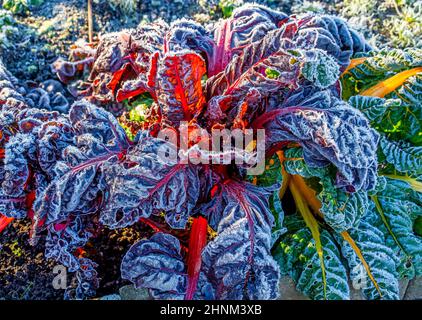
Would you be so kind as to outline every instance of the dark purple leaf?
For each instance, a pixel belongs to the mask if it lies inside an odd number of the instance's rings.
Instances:
[[[335,97],[328,91],[314,92],[316,91],[305,87],[291,94],[285,102],[277,108],[266,113],[256,120],[253,126],[265,128],[267,136],[267,150],[273,145],[285,141],[292,141],[300,143],[304,150],[304,156],[308,165],[312,167],[321,167],[332,163],[338,168],[337,187],[345,187],[348,191],[369,190],[375,187],[377,175],[377,157],[376,153],[379,136],[375,130],[370,127],[368,122],[362,113]]]
[[[213,290],[215,299],[276,299],[278,295],[279,268],[270,253],[271,245],[271,230],[274,223],[274,219],[269,209],[268,197],[273,193],[273,188],[261,188],[250,184],[232,181],[221,183],[219,192],[215,195],[210,206],[204,206],[202,211],[208,216],[219,235],[205,247],[202,256],[202,272],[206,277]]]
[[[187,275],[185,265],[181,255],[180,243],[178,239],[171,235],[162,233],[156,233],[148,240],[142,240],[133,245],[126,254],[122,261],[121,270],[122,278],[129,280],[134,283],[137,288],[149,288],[152,296],[157,299],[166,299],[179,300],[184,299],[187,288]]]
[[[123,162],[109,162],[102,167],[107,190],[104,195],[105,205],[101,213],[101,221],[112,228],[123,227],[135,223],[140,218],[164,212],[167,223],[173,228],[184,228],[188,219],[192,212],[200,195],[199,166],[178,163],[178,158],[163,157],[165,150],[175,155],[175,147],[162,140],[149,137],[142,137],[134,147],[130,148]]]

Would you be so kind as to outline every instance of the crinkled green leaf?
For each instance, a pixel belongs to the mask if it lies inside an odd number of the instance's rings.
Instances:
[[[275,155],[266,161],[265,170],[263,174],[256,176],[248,176],[248,180],[254,183],[259,186],[267,187],[272,186],[277,184],[281,185],[283,181],[282,169],[280,160],[278,156]],[[283,210],[278,188],[269,199],[269,203],[270,209],[275,219],[275,223],[272,229],[272,243],[274,244],[278,239],[286,230],[283,226],[284,212]]]
[[[373,198],[376,204],[377,211],[386,226],[387,232],[385,232],[388,246],[394,250],[400,259],[400,264],[398,269],[400,276],[410,278],[422,275],[422,237],[414,233],[413,228],[417,218],[422,216],[422,198],[421,194],[413,190],[406,182],[392,179],[387,179],[387,183],[384,189],[375,196]]]
[[[363,112],[366,117],[372,122],[379,122],[381,117],[392,107],[397,106],[401,104],[401,100],[387,100],[383,98],[356,95],[349,98],[349,104]]]
[[[304,64],[302,68],[302,73],[305,78],[313,83],[320,88],[326,88],[334,84],[338,80],[340,72],[340,68],[338,64],[335,59],[322,50],[316,49],[309,53]]]
[[[397,98],[401,99],[405,103],[409,105],[420,105],[422,102],[422,74],[420,73],[407,79],[405,83],[398,89],[387,96],[389,98]]]
[[[357,225],[361,217],[364,216],[368,208],[368,197],[367,192],[361,191],[353,193],[348,193],[336,188],[333,184],[330,178],[325,178],[321,180],[322,190],[317,196],[321,203],[321,212],[324,216],[324,220],[335,230],[339,232],[347,230]]]
[[[422,174],[422,147],[413,146],[405,141],[391,141],[382,136],[380,143],[380,147],[382,151],[385,156],[387,162],[393,165],[395,169],[403,173],[414,174],[418,175]]]
[[[327,168],[316,167],[312,167],[308,166],[305,162],[302,148],[291,148],[286,150],[284,154],[286,159],[284,164],[286,171],[290,174],[297,174],[305,178],[318,177],[324,177],[327,173]]]
[[[279,262],[282,273],[290,275],[296,283],[297,289],[313,299],[318,300],[326,299],[331,300],[342,300],[349,299],[349,290],[346,269],[341,260],[339,251],[331,235],[325,230],[321,230],[321,240],[323,247],[325,271],[326,283],[326,292],[324,297],[324,288],[320,260],[315,246],[315,242],[309,229],[305,226],[296,231],[284,235],[276,250],[275,259]]]
[[[367,96],[358,96],[360,95],[349,98],[349,104],[363,112],[370,121],[372,126],[380,132],[384,133],[389,139],[396,140],[404,139],[419,146],[422,142],[422,136],[421,132],[422,124],[422,106],[421,102],[413,104],[408,104],[403,100],[396,98],[387,99]]]
[[[386,245],[386,240],[383,230],[383,224],[380,218],[376,213],[373,205],[371,205],[367,213],[361,220],[358,226],[349,230],[350,236],[361,251],[364,258],[370,269],[379,289],[378,290],[366,272],[364,266],[354,250],[346,240],[342,241],[341,248],[342,254],[348,262],[350,273],[350,277],[355,288],[361,289],[365,297],[370,300],[381,299],[391,300],[392,299],[399,299],[399,291],[397,267],[399,262],[391,248]]]
[[[349,70],[342,78],[343,98],[346,99],[354,95],[399,72],[412,68],[422,66],[422,49],[416,48],[407,48],[403,50],[397,49],[386,49],[376,52],[364,62]]]
[[[321,203],[320,211],[324,216],[325,221],[331,227],[338,232],[344,231],[356,225],[361,217],[365,214],[368,207],[368,199],[367,192],[363,191],[359,191],[354,193],[349,193],[335,187],[333,180],[330,176],[329,168],[312,168],[306,165],[301,149],[295,148],[286,150],[285,155],[286,159],[292,160],[286,160],[285,165],[287,171],[291,174],[298,174],[307,179],[315,177],[319,178],[317,183],[311,179],[307,181],[311,187],[315,189],[318,199]]]

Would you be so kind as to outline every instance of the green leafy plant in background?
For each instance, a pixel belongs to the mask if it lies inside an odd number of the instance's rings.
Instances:
[[[218,4],[219,9],[221,10],[224,18],[227,18],[231,16],[233,12],[234,9],[241,6],[243,3],[243,1],[241,0],[221,0]]]
[[[132,140],[135,138],[137,132],[142,127],[148,116],[150,112],[153,101],[152,97],[148,94],[143,94],[129,101],[129,99],[123,101],[124,106],[127,111],[119,118],[119,123],[124,129],[129,138]]]
[[[321,13],[326,13],[326,4],[322,2],[318,1],[311,1],[305,0],[303,1],[299,1],[292,5],[292,10],[293,12],[304,13],[308,12]]]
[[[14,14],[26,14],[30,11],[31,7],[35,7],[40,5],[45,1],[43,0],[3,0],[3,1],[2,5],[4,9],[9,10]]]
[[[211,16],[215,16],[219,17],[228,18],[232,16],[233,10],[241,6],[246,3],[252,1],[236,0],[199,0],[198,3],[202,10]]]
[[[120,10],[123,14],[128,15],[134,12],[138,6],[140,2],[139,0],[93,0],[93,3],[99,4],[100,3],[108,3],[112,9],[116,10]]]
[[[13,35],[18,33],[18,30],[16,26],[16,22],[12,15],[10,11],[4,10],[0,10],[0,46],[4,48],[7,48],[13,46],[13,41],[9,40]]]
[[[410,46],[421,47],[422,43],[422,2],[418,1],[406,5],[406,1],[397,1],[403,5],[396,5],[397,15],[392,15],[391,18],[386,20],[384,24],[387,30],[389,30],[389,34],[391,38],[391,46],[400,46],[405,47]]]
[[[370,43],[378,47],[396,47],[403,48],[411,46],[419,48],[422,44],[422,2],[415,0],[345,0],[337,4],[337,8],[342,16],[348,19],[349,23],[364,34]]]

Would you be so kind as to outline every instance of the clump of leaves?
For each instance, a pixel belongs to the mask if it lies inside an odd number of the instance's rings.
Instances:
[[[392,0],[388,1],[372,0],[347,0],[338,4],[339,12],[343,17],[347,18],[353,27],[362,32],[368,37],[371,37],[370,42],[381,48],[388,47],[395,47],[404,48],[409,46],[414,47],[420,47],[422,36],[422,5],[420,1],[408,0]]]
[[[408,3],[404,2],[401,5],[401,1],[396,1],[399,3],[396,7],[396,15],[394,15],[388,20],[384,21],[384,25],[387,30],[389,30],[389,35],[391,39],[390,45],[394,47],[422,47],[422,3],[417,1]]]
[[[13,41],[11,41],[12,36],[18,33],[18,30],[16,26],[17,25],[15,20],[10,12],[6,10],[0,10],[0,46],[4,48],[8,48],[12,46],[13,46]]]
[[[422,72],[421,50],[410,48],[406,50],[386,50],[355,58],[342,76],[343,96],[354,107],[362,111],[381,135],[378,151],[378,184],[374,191],[347,193],[334,189],[329,167],[316,170],[305,164],[301,149],[284,151],[282,162],[287,173],[282,180],[292,193],[300,219],[295,214],[285,218],[288,231],[280,240],[274,251],[283,273],[291,275],[295,281],[298,289],[314,299],[348,299],[350,290],[348,283],[353,283],[356,290],[360,289],[365,297],[371,299],[399,299],[398,280],[402,278],[412,279],[422,274],[422,240],[418,228],[422,214],[421,199],[422,185],[420,181],[422,154],[420,135],[421,107],[421,88],[420,79]]]
[[[242,5],[244,1],[240,0],[221,0],[220,2],[219,0],[218,6],[222,13],[224,18],[229,18],[232,14],[234,9]]]
[[[129,138],[133,141],[135,138],[138,131],[142,130],[148,123],[152,119],[151,112],[153,112],[152,108],[153,100],[149,94],[142,94],[138,96],[130,101],[126,99],[123,103],[128,111],[124,112],[122,116],[120,116],[119,121],[120,125],[124,128]]]
[[[138,6],[138,5],[140,1],[138,0],[105,0],[107,1],[99,0],[94,0],[94,3],[105,2],[107,2],[112,8],[116,9],[120,9],[124,14],[128,15],[134,12]]]
[[[371,299],[398,299],[398,277],[419,275],[419,239],[409,233],[420,210],[418,180],[413,171],[419,171],[418,162],[401,155],[396,159],[393,152],[383,152],[387,160],[377,158],[384,139],[393,139],[355,104],[342,99],[342,95],[375,92],[385,70],[377,73],[373,84],[352,87],[358,80],[350,78],[364,62],[378,56],[360,35],[337,17],[313,15],[292,16],[258,5],[246,5],[234,10],[231,17],[217,22],[208,29],[184,18],[169,25],[162,21],[102,36],[98,44],[75,45],[72,52],[73,61],[59,60],[53,65],[60,79],[69,84],[79,81],[74,95],[80,97],[67,114],[28,107],[25,95],[15,90],[16,83],[3,67],[0,118],[2,126],[0,138],[0,211],[7,218],[32,218],[32,240],[35,244],[40,233],[46,233],[46,257],[55,259],[77,274],[78,286],[67,290],[66,297],[82,299],[94,295],[99,282],[95,261],[78,253],[95,235],[98,227],[123,228],[139,223],[149,226],[154,236],[135,243],[124,256],[121,266],[122,277],[149,291],[155,299],[277,299],[280,274],[290,274],[300,290],[314,299],[345,299],[349,297],[349,280],[356,283],[364,273],[363,295]],[[203,151],[199,143],[210,143],[210,135],[216,128],[241,131],[265,129],[266,169],[263,175],[247,176],[248,161],[257,147],[233,148],[228,153]],[[159,137],[162,130],[174,132],[179,140],[183,131],[187,134],[186,149]],[[124,105],[127,111],[119,121],[101,105]],[[408,175],[387,176],[387,166],[391,164]],[[228,155],[230,162],[217,164],[210,160]],[[197,161],[181,162],[186,155],[194,154]],[[162,147],[175,157],[162,159]],[[414,89],[405,92],[409,100],[415,99]],[[402,147],[402,136],[394,136],[394,141]],[[401,204],[399,216],[389,212]],[[391,195],[391,189],[401,190],[398,195]],[[416,59],[409,64],[419,67]],[[359,64],[352,56],[360,57]]]
[[[292,6],[292,11],[298,13],[310,13],[310,12],[322,14],[326,12],[327,12],[327,3],[325,2],[303,0],[305,1],[299,1],[295,2]]]
[[[3,0],[2,5],[3,8],[10,11],[14,14],[26,14],[30,12],[31,8],[42,5],[44,1],[45,0]]]

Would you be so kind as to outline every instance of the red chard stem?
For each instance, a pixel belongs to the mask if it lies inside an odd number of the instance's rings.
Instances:
[[[208,226],[207,219],[203,217],[198,217],[194,219],[191,230],[189,242],[188,265],[188,287],[187,292],[185,298],[187,300],[192,300],[196,289],[201,267],[202,259],[201,255],[202,251],[206,244],[207,240],[207,228]]]

